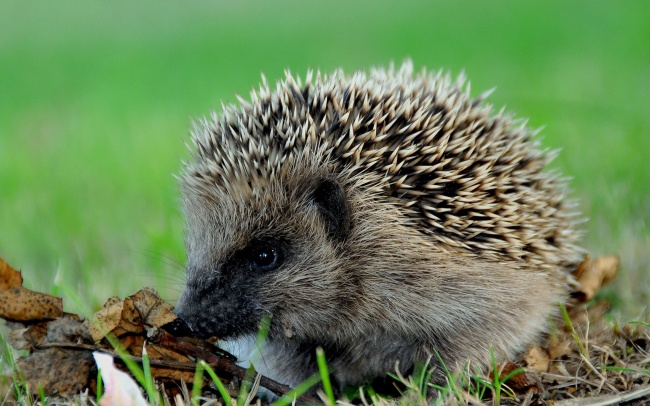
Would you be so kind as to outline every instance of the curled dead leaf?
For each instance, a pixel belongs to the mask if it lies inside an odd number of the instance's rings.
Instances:
[[[23,280],[20,272],[16,270],[0,258],[0,318],[15,321],[34,321],[51,320],[63,315],[62,299],[47,294],[31,291],[22,287]]]
[[[162,300],[156,291],[150,288],[144,288],[139,291],[130,297],[138,311],[142,319],[142,323],[148,326],[157,327],[161,327],[176,320],[177,316],[173,312],[173,307],[169,304]]]
[[[17,322],[8,322],[7,324],[11,330],[7,337],[7,341],[13,348],[21,350],[32,350],[37,346],[41,344],[45,341],[47,330],[47,326],[49,322],[43,322],[27,325]]]
[[[546,349],[550,360],[554,360],[570,353],[573,351],[574,341],[570,336],[562,335],[562,337],[551,341]]]
[[[16,363],[22,379],[27,385],[29,392],[34,395],[40,394],[40,387],[46,394],[63,396],[77,394],[88,386],[91,370],[94,364],[91,353],[59,348],[47,348],[19,358]]]
[[[155,290],[148,288],[144,288],[125,299],[113,298],[109,299],[102,309],[89,319],[86,324],[95,342],[99,342],[106,334],[111,333],[118,337],[128,334],[138,334],[144,332],[146,327],[159,327],[174,321],[178,318],[173,312],[173,307],[161,299]]]
[[[514,362],[507,362],[501,369],[499,375],[499,379],[507,385],[514,390],[518,392],[526,391],[534,387],[534,383],[527,375],[525,371],[515,372],[516,370],[522,368]],[[494,380],[494,372],[490,372],[490,378]],[[513,374],[509,377],[507,376]]]
[[[107,302],[102,309],[89,318],[85,323],[94,341],[97,342],[101,341],[107,334],[111,333],[118,337],[128,333],[138,334],[144,331],[142,319],[133,302],[129,297],[123,300],[112,298]]]
[[[23,279],[22,278],[21,272],[17,271],[7,263],[0,257],[0,291],[22,286]]]
[[[0,317],[5,319],[19,321],[27,321],[50,320],[61,316],[63,313],[62,299],[47,294],[31,291],[22,287],[15,287],[0,291]]]
[[[548,353],[540,347],[532,347],[529,351],[524,358],[527,368],[533,370],[537,372],[547,372],[550,364],[550,359]]]
[[[46,338],[44,343],[68,344],[72,345],[79,344],[92,344],[92,339],[86,327],[81,323],[76,315],[69,315],[67,314],[48,323]]]
[[[123,301],[116,297],[111,297],[104,305],[104,307],[87,320],[84,323],[88,329],[94,341],[97,342],[101,341],[105,335],[116,329],[121,320],[123,305]]]
[[[609,283],[614,279],[620,268],[620,259],[615,256],[605,256],[597,258],[593,261],[587,256],[579,265],[574,274],[579,286],[578,290],[572,296],[580,302],[585,302],[594,298],[597,293],[601,288]]]
[[[620,269],[620,258],[617,256],[602,256],[604,257],[599,257],[594,260],[592,266],[599,271],[599,273],[603,275],[602,280],[601,287],[605,286],[611,282],[615,278],[617,274]]]

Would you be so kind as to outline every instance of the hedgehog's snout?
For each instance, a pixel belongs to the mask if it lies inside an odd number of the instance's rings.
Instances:
[[[225,270],[223,264],[216,268],[206,269],[201,268],[188,271],[188,280],[175,309],[175,314],[187,325],[193,336],[202,337],[211,337],[215,336],[221,339],[236,337],[249,332],[255,332],[259,323],[261,316],[258,305],[259,295],[255,285],[255,281],[250,280],[250,274],[243,269]]]
[[[202,338],[206,338],[214,336],[221,337],[226,336],[230,328],[225,324],[225,320],[221,320],[218,313],[213,313],[203,306],[201,299],[195,301],[187,300],[180,301],[174,312],[178,316],[179,320],[178,324],[172,327],[176,328],[179,334]],[[183,297],[190,296],[184,293]]]
[[[174,312],[179,318],[169,327],[173,330],[169,333],[182,336],[196,336],[200,333],[196,328],[196,321],[194,315],[196,313],[192,307],[192,301],[188,297],[188,289],[186,288],[178,302],[177,306],[175,307]]]
[[[184,319],[177,315],[178,318],[172,322],[162,326],[163,329],[174,336],[179,337],[189,337],[195,335],[191,327]]]
[[[219,324],[218,314],[210,314],[209,309],[214,306],[212,295],[207,292],[205,288],[200,286],[195,283],[189,282],[183,291],[181,296],[174,311],[180,321],[176,327],[183,333],[198,337],[207,337],[215,335],[221,335],[221,333],[215,324]]]

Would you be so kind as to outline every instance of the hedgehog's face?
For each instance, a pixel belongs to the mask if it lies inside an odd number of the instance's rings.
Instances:
[[[187,284],[177,306],[177,313],[197,334],[227,338],[256,333],[262,316],[269,313],[272,317],[271,334],[299,335],[310,325],[331,328],[331,321],[355,300],[354,293],[353,272],[345,272],[353,265],[348,248],[354,221],[346,192],[340,181],[327,176],[315,175],[292,180],[272,181],[261,190],[249,195],[231,193],[215,198],[210,198],[185,190],[183,195],[187,222],[187,247],[188,251]],[[323,320],[329,320],[329,325],[323,325]]]

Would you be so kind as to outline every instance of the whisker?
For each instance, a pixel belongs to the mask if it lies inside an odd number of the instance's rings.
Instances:
[[[183,270],[186,271],[186,267],[184,263],[168,255],[163,254],[152,250],[141,248],[133,248],[133,251],[139,254],[146,256],[151,259],[159,260],[167,265],[179,270]]]

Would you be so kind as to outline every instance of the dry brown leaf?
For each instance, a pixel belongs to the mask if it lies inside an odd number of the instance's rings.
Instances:
[[[94,342],[99,342],[104,338],[105,334],[114,330],[119,324],[121,319],[123,306],[123,301],[116,297],[111,297],[104,305],[104,307],[84,322],[90,333]]]
[[[144,288],[130,297],[138,311],[142,319],[142,323],[148,326],[157,327],[161,327],[176,320],[177,316],[173,312],[173,307],[161,299],[156,291],[150,288]]]
[[[150,344],[146,346],[146,348],[148,354],[151,359],[160,359],[173,360],[179,362],[192,362],[191,358],[188,357],[173,350],[163,346],[154,344]]]
[[[141,357],[142,355],[142,348],[147,339],[141,335],[126,335],[119,338],[120,343],[125,350],[134,356]]]
[[[116,336],[121,336],[127,333],[140,333],[144,331],[143,320],[134,303],[130,298],[125,298],[123,302],[120,320],[115,330],[113,331]]]
[[[43,343],[46,338],[47,328],[48,322],[44,322],[28,325],[16,322],[8,322],[7,324],[11,330],[6,339],[13,348],[21,350],[32,350],[37,346]]]
[[[585,255],[584,259],[581,262],[573,273],[575,279],[579,281],[582,278],[583,274],[589,270],[591,265],[591,260],[590,255]]]
[[[38,321],[55,319],[63,314],[62,299],[46,294],[31,291],[22,287],[23,280],[20,272],[16,270],[0,258],[0,318],[15,321]]]
[[[603,287],[610,283],[616,276],[620,268],[620,258],[617,256],[603,256],[595,259],[592,266],[598,270],[603,275],[601,287]]]
[[[90,318],[86,323],[93,338],[96,342],[101,341],[106,334],[111,333],[118,337],[128,334],[138,334],[143,332],[146,326],[153,327],[159,327],[178,319],[173,312],[173,307],[162,300],[154,289],[145,288],[123,300],[116,298],[109,299],[102,309]]]
[[[105,335],[111,333],[118,337],[128,333],[133,333],[137,334],[143,332],[144,328],[142,324],[142,319],[133,302],[130,298],[122,300],[115,298],[111,298],[104,306],[104,308],[97,312],[88,320],[85,323],[94,341],[97,342],[101,341]]]
[[[28,385],[29,392],[34,395],[40,395],[39,387],[49,396],[57,395],[64,396],[77,394],[87,387],[94,363],[91,352],[53,348],[48,348],[34,352],[28,356],[20,358],[15,362],[22,377],[22,381]]]
[[[547,372],[550,364],[550,359],[548,353],[540,347],[532,347],[524,358],[527,369],[531,369],[537,372]]]
[[[558,339],[554,340],[549,343],[547,348],[547,352],[551,361],[561,357],[568,354],[572,352],[573,342],[573,338],[563,336],[562,339]]]
[[[72,345],[79,344],[93,344],[92,337],[91,337],[85,325],[81,323],[76,315],[66,315],[50,322],[47,327],[47,334],[44,343],[68,344]]]
[[[55,394],[64,396],[75,394],[87,386],[90,378],[90,371],[94,364],[91,351],[72,348],[47,348],[47,344],[66,345],[73,347],[80,344],[91,344],[92,340],[86,328],[78,319],[76,315],[66,314],[55,320],[36,324],[20,330],[15,330],[11,333],[21,332],[20,338],[30,346],[31,355],[17,359],[17,366],[22,377],[29,386],[30,393],[39,394],[39,385],[48,394]],[[36,348],[42,344],[46,348]],[[45,335],[42,328],[46,330]]]
[[[620,268],[620,259],[615,256],[605,256],[597,258],[592,261],[587,255],[574,273],[575,276],[580,286],[578,290],[574,293],[574,297],[583,302],[593,299],[599,290],[614,279]]]
[[[525,370],[510,377],[505,383],[509,387],[516,391],[520,392],[525,391],[529,389],[535,385],[532,380],[527,377]],[[507,375],[511,373],[516,370],[521,368],[518,364],[511,362],[507,362],[501,369],[499,375],[499,379],[503,382]],[[494,377],[494,372],[490,372],[489,376],[492,380]]]
[[[22,280],[21,272],[17,271],[7,263],[0,257],[0,290],[6,290],[10,288],[14,288],[22,286],[23,278]]]
[[[50,320],[59,317],[63,314],[62,299],[47,294],[31,291],[22,287],[16,287],[0,291],[0,317],[5,319],[19,321],[29,321]]]
[[[120,341],[124,348],[132,355],[138,357],[142,357],[143,353],[143,346],[146,346],[146,350],[150,359],[155,360],[163,360],[179,362],[192,362],[192,359],[180,353],[175,349],[160,343],[153,343],[142,335],[128,335],[121,338]]]

